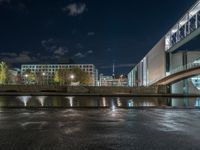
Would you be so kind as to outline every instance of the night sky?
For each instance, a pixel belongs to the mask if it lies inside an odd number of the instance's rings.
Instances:
[[[168,0],[166,1],[160,0],[76,0],[0,0],[0,59],[6,61],[12,66],[19,66],[19,64],[28,63],[91,63],[97,66],[100,72],[106,74],[112,74],[112,65],[115,61],[117,73],[128,73],[134,64],[138,63],[144,56],[159,40],[178,20],[192,5],[197,0]]]

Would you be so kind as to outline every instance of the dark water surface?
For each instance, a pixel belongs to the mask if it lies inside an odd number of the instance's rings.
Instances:
[[[200,147],[200,110],[190,109],[183,109],[179,110],[171,109],[114,109],[116,110],[110,109],[0,109],[0,148],[3,150],[88,150],[140,150],[144,149],[149,150],[198,150]]]
[[[174,99],[146,98],[139,99],[135,98],[107,98],[95,97],[91,98],[87,97],[82,98],[72,97],[26,97],[0,97],[0,150],[144,150],[196,150],[200,149],[200,109],[187,109],[187,107],[194,108],[199,108],[199,98],[191,99]],[[147,108],[151,106],[163,106],[166,108],[180,107],[183,109],[169,109]],[[144,106],[141,108],[133,109],[138,106]]]

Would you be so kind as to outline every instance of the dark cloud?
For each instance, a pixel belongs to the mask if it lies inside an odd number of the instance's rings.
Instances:
[[[44,49],[45,47],[45,50],[49,51],[47,52],[52,52],[53,54],[62,56],[66,54],[67,52],[68,54],[68,48],[66,46],[62,46],[55,40],[51,38],[50,39],[41,41],[41,45],[42,45]]]
[[[16,64],[21,63],[31,63],[36,62],[39,60],[35,57],[30,55],[31,54],[27,51],[23,51],[19,53],[18,54],[14,52],[0,53],[0,58],[4,61],[10,63]]]
[[[12,0],[0,0],[0,5],[9,4],[11,1]]]
[[[91,50],[86,51],[88,52],[83,53],[79,52],[74,55],[74,58],[84,58],[88,56],[88,55],[93,53],[93,51]]]
[[[69,52],[68,51],[68,50],[62,47],[57,47],[59,48],[55,49],[54,54],[63,56],[64,55]]]
[[[64,8],[63,7],[63,11],[68,13],[69,16],[77,16],[85,12],[86,10],[86,4],[84,3],[72,3],[68,5]]]
[[[95,32],[88,32],[87,35],[90,36],[94,36],[95,34]]]

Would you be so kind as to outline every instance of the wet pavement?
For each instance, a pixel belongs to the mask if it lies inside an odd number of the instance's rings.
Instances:
[[[0,149],[3,150],[144,150],[142,149],[151,150],[196,150],[200,149],[200,110],[196,109],[116,109],[111,109],[0,109]]]

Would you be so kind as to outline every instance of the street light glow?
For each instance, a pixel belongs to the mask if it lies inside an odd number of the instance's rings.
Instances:
[[[71,76],[70,74],[70,78],[73,79],[76,77],[72,74]]]

